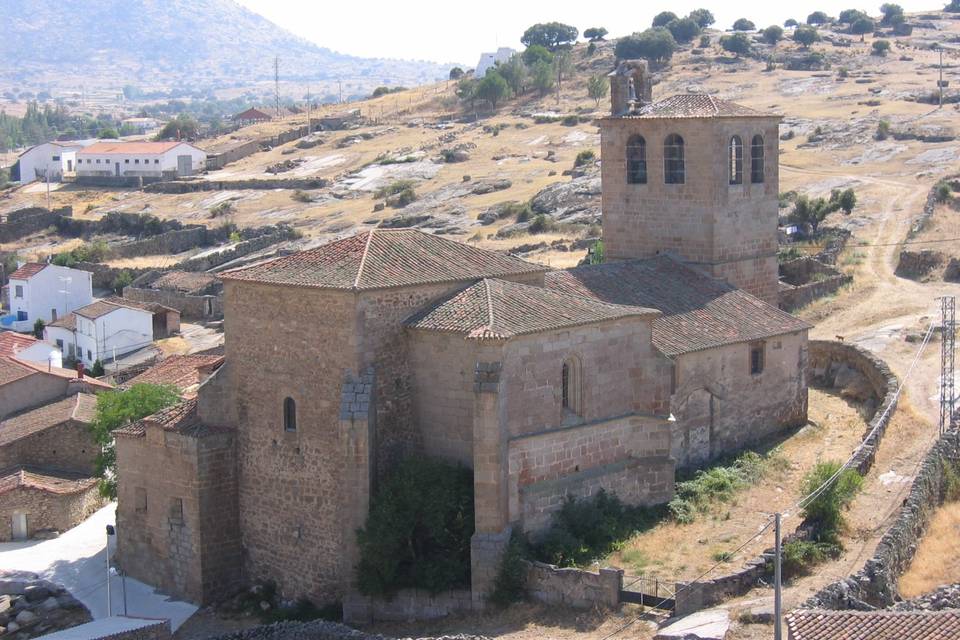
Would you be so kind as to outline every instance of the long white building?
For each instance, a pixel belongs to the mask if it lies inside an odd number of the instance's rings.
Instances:
[[[77,178],[90,177],[129,177],[160,178],[190,176],[203,169],[206,161],[206,152],[186,142],[106,142],[102,141],[84,148],[77,153]]]
[[[48,142],[31,147],[22,153],[18,159],[21,184],[26,184],[36,180],[54,182],[60,182],[64,175],[75,172],[77,161],[77,153],[86,146],[93,144],[93,141],[69,141],[67,142]]]

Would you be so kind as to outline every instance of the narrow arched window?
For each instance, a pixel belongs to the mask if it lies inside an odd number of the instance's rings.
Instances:
[[[751,183],[764,183],[764,139],[760,134],[753,136],[751,144]]]
[[[569,412],[578,416],[583,416],[582,401],[582,379],[580,363],[576,357],[571,357],[563,362],[561,373],[562,397],[562,406],[565,413]]]
[[[283,409],[284,431],[293,432],[297,430],[296,421],[296,406],[295,402],[291,397],[286,397],[283,403]]]
[[[684,142],[682,137],[677,134],[671,134],[664,140],[664,180],[666,184],[683,184],[685,180],[684,151]]]
[[[642,136],[634,135],[629,138],[626,150],[627,172],[627,182],[631,184],[647,184],[647,174],[646,151],[645,140]]]
[[[728,153],[729,175],[729,183],[732,185],[738,185],[743,183],[743,143],[740,137],[735,135],[730,140]]]

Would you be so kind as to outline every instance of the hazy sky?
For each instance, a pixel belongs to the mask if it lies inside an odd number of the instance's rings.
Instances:
[[[796,0],[792,2],[731,0],[592,1],[578,0],[481,0],[477,2],[426,0],[356,0],[352,1],[312,0],[237,0],[242,4],[292,32],[316,43],[343,53],[367,57],[418,59],[475,65],[482,51],[493,51],[498,45],[520,48],[519,39],[526,27],[534,23],[555,20],[574,25],[581,31],[592,26],[606,27],[613,36],[625,35],[649,26],[653,15],[666,8],[682,16],[693,8],[704,7],[710,9],[718,20],[714,28],[728,28],[738,17],[747,17],[761,28],[792,17],[801,21],[813,10],[824,10],[833,15],[846,8],[859,8],[877,16],[883,0],[872,2],[812,0]],[[898,0],[907,12],[942,8],[946,0]]]

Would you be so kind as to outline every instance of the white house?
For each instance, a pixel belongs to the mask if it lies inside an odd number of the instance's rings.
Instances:
[[[105,362],[148,346],[153,343],[153,313],[147,310],[122,305],[104,300],[100,300],[79,309],[68,316],[45,327],[44,339],[59,346],[66,357],[83,362],[86,367],[92,367],[97,360]]]
[[[206,152],[188,143],[175,141],[165,142],[145,142],[101,141],[83,149],[77,153],[77,178],[90,177],[138,177],[153,178],[189,176],[203,169],[206,161]]]
[[[141,134],[158,129],[161,125],[160,121],[154,118],[148,117],[132,117],[121,120],[121,126],[128,129],[132,129]]]
[[[31,331],[37,319],[42,319],[46,324],[92,302],[92,274],[86,271],[64,267],[46,263],[25,263],[10,275],[8,285],[9,314],[0,318],[0,327],[20,331]]]
[[[74,172],[76,167],[77,154],[88,142],[74,141],[69,142],[48,142],[30,147],[19,156],[19,171],[21,184],[26,184],[37,180],[55,182],[61,181],[64,174]]]
[[[21,360],[58,368],[62,368],[62,351],[52,344],[38,339],[31,335],[19,333],[12,331],[1,331],[0,336],[0,357],[15,357]]]
[[[489,69],[493,68],[498,63],[505,63],[517,52],[513,49],[508,47],[500,47],[495,53],[482,53],[474,73],[474,78],[483,78]]]

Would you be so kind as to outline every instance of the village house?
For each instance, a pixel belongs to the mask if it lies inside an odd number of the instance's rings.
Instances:
[[[0,319],[2,327],[24,332],[33,331],[35,323],[38,319],[50,323],[93,301],[92,290],[92,277],[90,272],[46,263],[26,263],[10,274],[6,288],[10,313]]]
[[[82,183],[87,178],[140,178],[154,180],[191,176],[204,169],[206,158],[206,152],[191,144],[177,141],[159,142],[114,142],[100,141],[77,152],[77,181]]]
[[[165,338],[179,330],[179,312],[160,305],[134,302],[112,297],[91,303],[46,326],[44,332],[45,340],[56,345],[68,360],[76,360],[91,368],[96,361],[106,362],[148,346],[155,340]]]
[[[536,540],[567,496],[588,497],[603,489],[636,506],[662,503],[672,496],[675,467],[697,465],[806,422],[807,390],[805,375],[808,325],[776,308],[777,118],[706,96],[679,96],[651,103],[646,64],[635,62],[611,76],[613,115],[602,122],[604,240],[611,260],[601,265],[559,271],[413,229],[371,229],[315,248],[223,273],[226,328],[224,363],[199,388],[197,397],[117,432],[119,562],[128,574],[193,601],[209,602],[237,582],[273,581],[285,598],[341,599],[351,591],[358,557],[356,531],[364,525],[373,488],[406,455],[423,454],[462,464],[474,471],[475,532],[471,544],[473,602],[482,607],[512,531],[520,529]],[[743,174],[743,140],[755,146],[749,172]]]
[[[200,384],[222,365],[224,360],[224,356],[194,354],[190,355],[174,354],[166,357],[157,364],[125,382],[122,386],[126,388],[142,383],[173,386],[183,398],[191,398],[196,396]]]
[[[495,67],[498,63],[501,64],[508,62],[512,56],[518,53],[514,49],[507,47],[499,47],[496,52],[486,52],[482,53],[475,69],[474,73],[474,77],[479,79],[485,77],[487,71]]]
[[[264,122],[268,122],[272,120],[272,116],[256,108],[252,107],[244,111],[232,116],[232,120],[241,127]]]
[[[14,357],[31,362],[58,368],[62,367],[62,353],[59,348],[52,344],[38,339],[31,335],[18,333],[11,331],[2,331],[0,335],[0,357]]]
[[[0,417],[9,415],[55,401],[80,392],[96,392],[113,389],[111,385],[75,371],[53,367],[12,357],[0,357]]]
[[[207,320],[219,318],[223,316],[222,283],[215,275],[202,272],[168,271],[170,272],[149,271],[136,279],[122,291],[124,300],[143,303],[156,303],[178,310],[183,318],[193,320]]]
[[[60,182],[65,175],[71,175],[76,171],[77,153],[95,141],[86,141],[48,142],[32,146],[20,155],[17,162],[20,184],[26,184],[38,180],[42,182]]]

